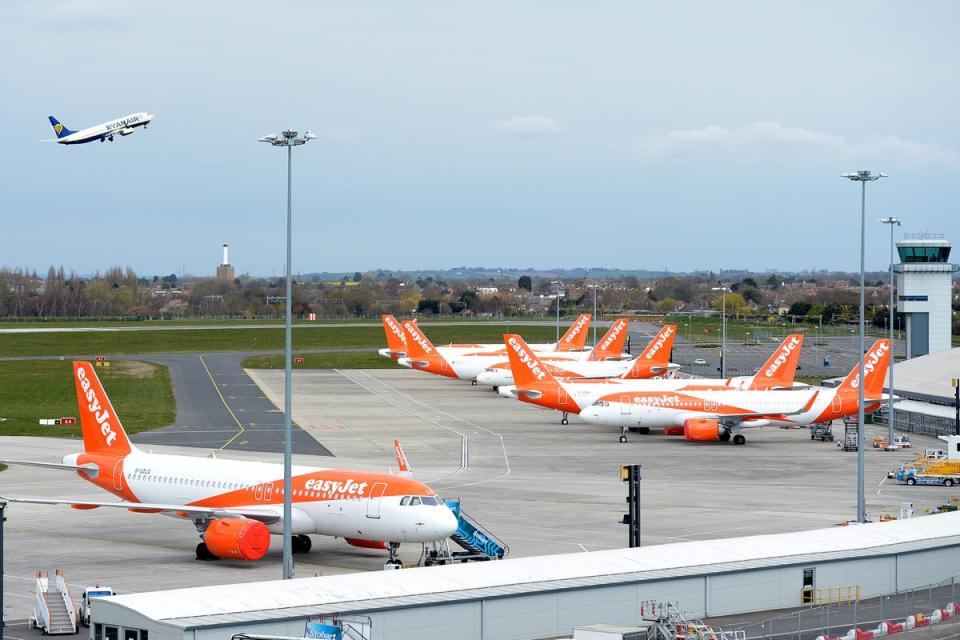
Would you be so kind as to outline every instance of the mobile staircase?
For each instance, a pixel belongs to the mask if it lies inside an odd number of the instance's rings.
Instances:
[[[509,548],[506,544],[483,527],[475,520],[462,511],[460,500],[448,500],[444,503],[456,516],[458,524],[457,531],[449,538],[464,551],[451,551],[448,540],[432,544],[430,549],[425,548],[424,561],[425,565],[445,564],[457,562],[482,561],[503,559],[509,552]]]
[[[689,614],[685,615],[674,603],[663,603],[655,601],[644,601],[641,605],[641,615],[644,620],[655,627],[655,633],[649,636],[669,640],[746,640],[745,632],[741,630],[729,631],[707,625],[697,617]]]
[[[58,569],[55,573],[54,580],[49,580],[48,571],[38,571],[36,575],[35,598],[35,605],[33,613],[28,622],[29,628],[37,628],[45,635],[76,634],[78,630],[77,621],[77,610],[70,596],[69,590],[64,573]]]

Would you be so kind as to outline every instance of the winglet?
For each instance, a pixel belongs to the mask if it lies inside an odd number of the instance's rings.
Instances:
[[[608,359],[620,359],[627,338],[630,322],[630,318],[618,318],[611,326],[594,348],[590,354],[588,359],[594,361],[602,361]]]
[[[797,367],[802,349],[804,338],[803,334],[789,334],[784,340],[780,346],[753,377],[749,389],[764,390],[775,388],[789,388],[793,386]]]
[[[403,477],[412,477],[413,474],[399,440],[395,439],[394,441],[395,455],[399,475]]]
[[[585,347],[588,331],[591,320],[591,314],[581,314],[571,326],[567,330],[556,345],[556,351],[562,352],[583,350]]]

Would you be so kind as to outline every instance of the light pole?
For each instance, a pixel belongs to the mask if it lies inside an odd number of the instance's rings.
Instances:
[[[559,348],[560,330],[560,301],[561,293],[566,285],[561,281],[552,281],[551,283],[556,289],[556,336],[557,348]]]
[[[303,144],[316,137],[308,131],[301,134],[292,130],[284,130],[281,135],[270,134],[258,140],[275,146],[286,147],[288,152],[287,201],[286,270],[285,362],[284,449],[283,459],[284,471],[283,506],[283,579],[292,579],[294,575],[292,547],[292,429],[291,425],[292,403],[292,175],[292,148]]]
[[[723,292],[722,303],[722,338],[720,364],[721,374],[721,379],[726,379],[726,310],[726,295],[732,290],[726,286],[712,287],[712,291],[719,291]]]
[[[859,311],[859,343],[858,402],[857,414],[858,420],[858,491],[857,521],[863,524],[866,520],[864,482],[864,392],[863,388],[864,368],[863,362],[865,347],[865,279],[864,263],[865,249],[865,186],[868,181],[875,181],[887,175],[883,173],[872,174],[868,169],[859,171],[842,174],[848,180],[861,182],[861,223],[860,246],[860,288]]]
[[[890,232],[889,301],[889,322],[890,346],[891,352],[889,369],[888,426],[888,443],[892,445],[894,438],[894,417],[893,394],[895,353],[894,348],[894,280],[893,264],[894,254],[894,226],[901,226],[901,220],[893,215],[879,220],[883,223],[890,225]]]

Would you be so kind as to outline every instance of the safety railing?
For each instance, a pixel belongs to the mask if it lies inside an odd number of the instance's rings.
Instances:
[[[818,588],[804,588],[801,592],[801,602],[814,606],[855,602],[861,600],[861,589],[860,585],[842,585],[837,586]]]

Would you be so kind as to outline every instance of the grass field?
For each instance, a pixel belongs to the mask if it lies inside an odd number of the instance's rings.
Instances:
[[[293,364],[293,369],[366,369],[399,368],[392,360],[385,358],[374,352],[339,352],[295,354],[304,358],[303,364]],[[278,369],[284,367],[284,357],[280,355],[265,355],[246,358],[242,363],[243,368],[264,369]]]
[[[0,418],[5,418],[0,424],[0,435],[32,435],[80,437],[80,426],[40,426],[38,422],[41,418],[79,417],[71,361],[0,361]],[[169,373],[166,367],[148,363],[130,361],[112,363],[111,367],[97,371],[127,433],[134,433],[170,424],[175,419],[176,409]]]
[[[284,333],[279,325],[277,329],[216,329],[58,333],[0,334],[0,356],[126,354],[174,352],[235,351],[263,351],[282,350],[284,346]],[[352,327],[324,328],[320,327],[305,328],[295,327],[293,331],[294,349],[339,348],[377,348],[386,346],[383,326],[369,327]],[[529,341],[554,341],[555,328],[547,326],[511,324],[501,324],[430,327],[424,326],[425,333],[437,346],[451,341],[500,343],[504,333],[519,331]]]

